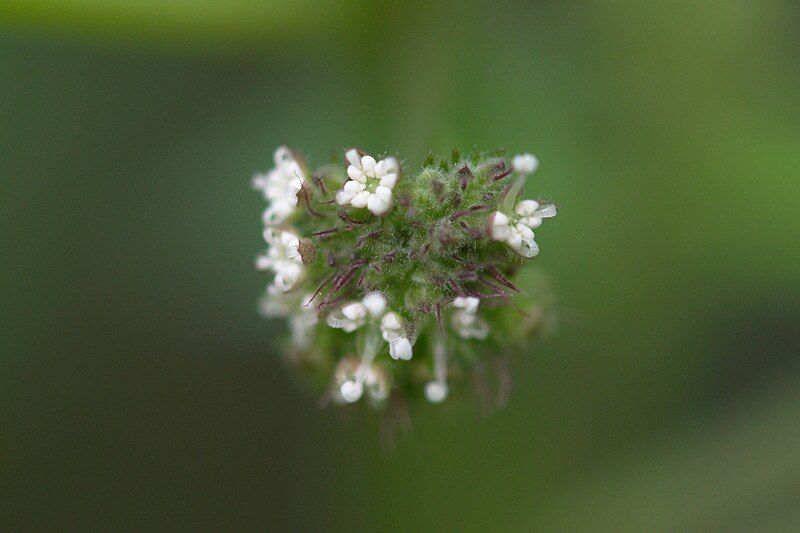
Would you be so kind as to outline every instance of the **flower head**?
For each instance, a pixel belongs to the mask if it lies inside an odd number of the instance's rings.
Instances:
[[[522,264],[505,247],[528,259],[540,253],[532,231],[557,214],[554,204],[517,199],[527,175],[535,171],[539,162],[529,153],[506,160],[501,153],[472,153],[463,158],[457,151],[440,161],[430,156],[417,174],[400,181],[400,165],[393,156],[379,160],[354,148],[346,151],[344,165],[325,165],[311,173],[299,155],[283,146],[274,153],[274,169],[253,179],[253,185],[269,201],[263,219],[267,252],[256,258],[256,267],[272,274],[260,309],[265,316],[283,318],[288,323],[290,360],[328,386],[326,397],[339,404],[365,403],[378,408],[397,395],[409,394],[437,404],[456,394],[455,381],[480,368],[492,367],[481,362],[520,350],[508,347],[513,341],[524,347],[531,317],[542,317],[537,291],[522,291],[510,280]]]

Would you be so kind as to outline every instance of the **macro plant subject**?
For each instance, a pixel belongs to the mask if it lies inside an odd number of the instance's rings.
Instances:
[[[489,366],[497,370],[497,398],[505,397],[510,377],[504,356],[518,349],[543,330],[548,314],[548,291],[522,291],[513,280],[515,274],[540,254],[534,231],[557,212],[552,202],[520,197],[527,177],[536,171],[539,161],[529,153],[507,158],[504,152],[473,152],[462,156],[457,150],[445,158],[429,156],[415,172],[406,172],[397,157],[376,157],[356,148],[345,149],[342,160],[311,169],[302,154],[283,145],[274,152],[274,169],[254,177],[251,184],[268,202],[263,218],[266,253],[257,257],[256,267],[271,276],[261,304],[262,315],[287,321],[288,331],[282,353],[323,391],[323,397],[341,405],[364,402],[378,409],[395,399],[423,397],[433,404],[443,402],[471,376],[478,376],[475,389],[487,397],[489,389],[481,380]]]

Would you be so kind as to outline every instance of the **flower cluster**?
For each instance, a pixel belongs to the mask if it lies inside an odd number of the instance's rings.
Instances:
[[[345,156],[348,163],[347,173],[350,180],[345,183],[341,190],[337,192],[335,199],[338,204],[343,206],[350,205],[357,208],[367,207],[372,214],[379,216],[386,214],[392,205],[393,190],[399,175],[399,165],[396,159],[391,157],[377,162],[372,156],[360,153],[357,149],[351,149],[346,152]]]
[[[399,160],[394,157],[377,158],[357,148],[345,150],[343,164],[325,165],[310,173],[303,158],[284,145],[274,153],[274,169],[254,177],[251,185],[263,193],[268,205],[262,216],[267,252],[256,259],[257,268],[272,273],[261,308],[264,316],[287,318],[291,336],[285,353],[299,366],[313,375],[334,402],[355,403],[365,397],[372,406],[382,406],[392,398],[413,395],[416,389],[431,403],[443,402],[450,394],[452,380],[470,373],[483,374],[483,364],[516,343],[523,346],[533,333],[540,332],[547,298],[540,293],[523,296],[511,279],[524,262],[540,253],[532,231],[557,212],[554,203],[518,198],[527,176],[536,170],[539,161],[530,154],[521,154],[508,161],[501,152],[490,154],[475,152],[463,157],[457,152],[443,160],[430,156],[415,175],[404,177]]]
[[[539,252],[539,248],[535,241],[533,229],[538,228],[541,224],[543,219],[556,216],[556,208],[552,203],[541,206],[536,200],[522,200],[515,208],[513,214],[508,215],[499,211],[495,212],[492,217],[491,228],[491,236],[494,240],[505,242],[518,253],[524,257],[529,258],[535,257]]]
[[[263,220],[265,225],[279,224],[286,220],[293,212],[297,204],[297,194],[305,181],[305,174],[301,166],[289,148],[282,146],[276,150],[274,156],[275,168],[265,175],[257,174],[252,181],[253,188],[262,191],[265,199],[269,202],[269,207],[263,212]]]
[[[342,306],[339,310],[332,312],[327,319],[328,325],[333,328],[338,328],[350,333],[364,325],[369,319],[380,324],[380,330],[384,339],[389,345],[389,355],[394,359],[410,360],[412,356],[412,346],[406,334],[398,315],[391,311],[386,312],[386,299],[380,292],[376,291],[366,295],[361,302],[351,302]]]
[[[268,289],[270,293],[277,294],[289,292],[297,283],[302,275],[304,270],[302,259],[299,252],[299,239],[297,235],[288,230],[277,230],[271,227],[266,227],[263,233],[265,240],[268,245],[267,253],[256,258],[256,268],[260,270],[272,270],[275,275],[273,282]]]

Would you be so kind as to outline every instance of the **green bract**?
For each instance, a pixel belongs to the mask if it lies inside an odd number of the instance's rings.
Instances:
[[[526,178],[539,164],[530,153],[506,159],[503,153],[474,153],[462,158],[457,151],[450,158],[439,160],[430,155],[417,173],[406,173],[394,157],[377,159],[357,149],[346,150],[343,164],[329,164],[312,171],[297,152],[282,146],[275,153],[275,169],[254,178],[252,185],[263,193],[268,203],[264,218],[267,253],[257,259],[257,267],[274,274],[261,307],[265,316],[288,318],[291,334],[286,349],[290,359],[316,378],[332,400],[350,404],[365,397],[376,407],[407,393],[423,395],[431,402],[441,402],[448,396],[452,379],[469,374],[484,374],[484,363],[499,357],[526,340],[541,326],[545,308],[542,294],[524,295],[511,279],[519,268],[540,252],[532,231],[557,212],[553,203],[517,199]]]

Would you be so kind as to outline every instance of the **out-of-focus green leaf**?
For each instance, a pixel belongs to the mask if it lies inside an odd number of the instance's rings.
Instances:
[[[85,40],[146,46],[173,46],[182,49],[199,47],[203,50],[236,50],[240,52],[251,46],[275,46],[291,41],[301,44],[312,35],[317,39],[326,36],[342,35],[347,29],[358,23],[361,0],[295,0],[288,2],[273,0],[247,0],[235,1],[213,0],[144,0],[138,1],[92,0],[9,0],[0,4],[0,23],[29,30],[76,36]]]

